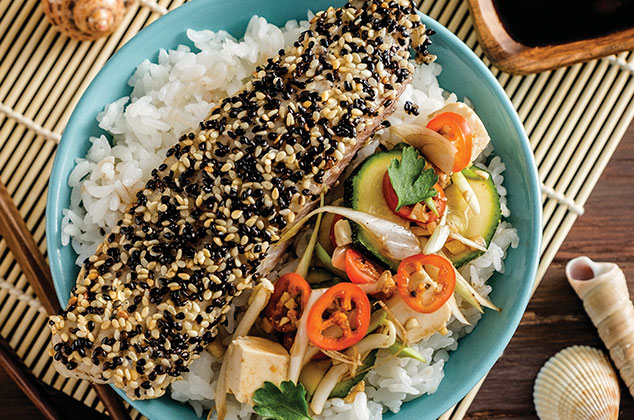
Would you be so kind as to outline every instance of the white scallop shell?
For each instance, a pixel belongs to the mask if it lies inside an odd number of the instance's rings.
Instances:
[[[620,396],[620,390],[617,377],[606,355],[600,350],[586,346],[572,346],[561,351],[549,359],[541,369],[536,379],[533,396],[537,414],[541,420],[607,420],[618,419]]]

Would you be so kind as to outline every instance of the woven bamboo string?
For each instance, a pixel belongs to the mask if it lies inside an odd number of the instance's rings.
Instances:
[[[610,62],[610,63],[618,66],[623,70],[629,71],[630,73],[634,74],[634,63],[630,62],[629,63],[621,56],[610,56],[605,58],[606,61]]]
[[[15,111],[11,108],[1,103],[0,104],[0,112],[5,114],[9,117],[15,119],[19,123],[23,124],[29,129],[35,133],[55,142],[59,142],[61,138],[61,135],[53,132],[42,127],[41,126],[25,116]]]
[[[31,294],[26,293],[16,287],[12,284],[3,279],[0,279],[0,289],[6,290],[10,296],[14,296],[18,300],[24,302],[28,305],[34,308],[39,312],[46,313],[45,309],[43,307],[35,296]]]
[[[69,41],[53,44],[59,37],[42,24],[42,16],[36,1],[16,2],[0,0],[0,71],[0,103],[10,94],[12,103],[38,124],[51,131],[61,132],[81,93],[112,52],[133,35],[145,24],[159,16],[155,13],[149,18],[134,10],[128,13],[119,31],[109,38],[95,43],[80,43]],[[562,133],[575,123],[558,114],[554,107],[548,107],[550,100],[566,98],[572,104],[576,103],[580,91],[589,91],[588,95],[602,97],[607,95],[597,95],[593,86],[587,87],[580,76],[574,77],[567,71],[551,74],[524,77],[508,75],[492,68],[527,125],[533,148],[541,145],[544,157],[538,160],[540,169],[550,173],[551,168],[543,169],[540,161],[551,156],[550,160],[557,161],[558,153],[553,153],[552,144],[565,143]],[[10,190],[43,250],[44,233],[43,218],[46,178],[38,174],[48,174],[55,146],[26,128],[0,116],[0,156],[3,180],[9,179]],[[0,287],[0,322],[2,335],[11,336],[12,344],[18,345],[32,366],[79,399],[92,403],[94,399],[83,382],[65,381],[54,373],[44,352],[48,340],[43,321],[28,305],[16,299]],[[580,204],[584,202],[632,116],[634,107],[626,107],[633,94],[627,87],[622,93],[609,87],[608,92],[615,92],[615,100],[599,105],[607,110],[602,116],[609,114],[616,115],[608,125],[592,117],[589,122],[598,135],[594,141],[598,148],[583,150],[597,161],[583,169],[577,179],[581,188],[569,189],[575,183],[561,184],[562,189]],[[464,2],[452,0],[425,3],[423,10],[458,34],[478,55],[482,56]],[[549,198],[545,204],[557,210],[552,215],[554,226],[552,237],[544,251],[540,270],[544,271],[577,216]],[[23,291],[28,287],[4,246],[0,242],[0,275]],[[630,64],[623,57],[603,60],[625,71]],[[469,401],[465,400],[456,409],[454,416],[468,407]],[[21,58],[25,49],[33,50],[32,60]],[[593,115],[581,106],[577,109],[580,116]],[[65,67],[59,64],[69,55],[73,57]],[[49,53],[50,45],[55,45],[55,60]],[[584,67],[579,74],[595,75]],[[543,124],[539,130],[534,129],[539,121]],[[170,6],[169,2],[159,2],[163,7]],[[16,314],[26,318],[20,323]],[[172,8],[183,2],[172,2]],[[560,151],[570,149],[565,144]],[[22,325],[33,325],[30,330]],[[64,69],[58,77],[60,67]]]
[[[163,15],[167,13],[168,13],[168,9],[152,0],[139,0],[140,5],[146,7],[147,7],[154,12]]]

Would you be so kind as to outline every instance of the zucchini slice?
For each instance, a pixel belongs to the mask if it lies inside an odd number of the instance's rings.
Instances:
[[[382,185],[384,176],[391,161],[396,158],[401,159],[402,149],[394,149],[374,154],[361,163],[346,180],[344,184],[344,206],[389,220],[405,227],[409,227],[409,222],[394,213],[388,206],[384,198]],[[379,243],[370,233],[354,222],[350,222],[352,234],[353,247],[375,259],[385,267],[397,270],[399,262],[386,257]]]
[[[457,187],[453,184],[445,189],[447,200],[447,224],[460,234],[468,238],[484,238],[487,249],[501,220],[501,212],[498,192],[490,174],[487,179],[468,176],[466,177],[477,198],[480,205],[480,215],[475,215],[468,208],[467,204]],[[482,251],[467,247],[462,251],[451,253],[446,247],[447,255],[453,264],[458,268],[483,254]],[[480,171],[487,172],[480,168],[475,168]]]

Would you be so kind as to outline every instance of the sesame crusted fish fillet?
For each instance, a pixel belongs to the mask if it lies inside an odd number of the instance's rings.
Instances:
[[[233,298],[268,274],[286,248],[279,242],[280,234],[314,206],[319,193],[332,186],[364,141],[383,125],[415,69],[409,60],[412,49],[420,61],[433,59],[427,52],[428,36],[410,0],[348,2],[347,6],[318,13],[296,43],[262,66],[239,94],[224,100],[197,129],[181,137],[141,191],[133,205],[82,268],[65,311],[49,320],[54,342],[51,352],[59,372],[101,383],[113,383],[135,400],[162,396],[169,384],[180,376],[217,333],[219,324],[224,322]]]

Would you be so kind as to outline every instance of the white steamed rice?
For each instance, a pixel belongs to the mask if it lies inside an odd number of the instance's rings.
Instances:
[[[289,21],[282,29],[270,24],[263,18],[254,16],[250,21],[243,40],[237,40],[224,31],[188,31],[187,35],[198,51],[182,45],[171,51],[161,50],[156,64],[145,59],[127,83],[133,88],[131,95],[106,106],[98,116],[99,126],[112,135],[111,142],[105,136],[89,138],[92,145],[85,158],[78,159],[68,181],[72,189],[70,208],[64,210],[62,241],[65,246],[71,243],[78,255],[77,264],[93,253],[107,231],[112,229],[154,168],[163,161],[166,151],[184,131],[197,125],[221,99],[237,92],[255,68],[286,45],[293,42],[308,25],[307,21]],[[462,311],[472,325],[466,327],[453,318],[448,325],[449,333],[443,336],[438,333],[413,346],[426,357],[427,363],[405,358],[394,358],[386,351],[379,352],[376,368],[367,375],[365,392],[358,393],[353,402],[349,404],[338,398],[328,401],[323,412],[315,419],[346,420],[380,420],[384,411],[398,412],[403,402],[421,395],[434,393],[443,378],[443,365],[449,358],[449,352],[458,348],[458,339],[471,331],[481,315],[476,309],[467,307]],[[457,101],[456,95],[443,92],[435,78],[442,70],[438,64],[418,66],[412,84],[408,86],[390,120],[394,124],[414,122],[447,103]],[[172,398],[190,404],[199,416],[213,405],[216,377],[220,362],[204,351],[183,378],[172,385]],[[515,230],[506,222],[501,222],[487,253],[461,269],[462,273],[482,295],[487,296],[492,290],[485,282],[495,272],[504,272],[503,262],[508,246],[516,247],[519,239]],[[505,168],[499,157],[493,157],[487,166],[484,159],[493,151],[489,147],[479,161],[492,175],[500,196],[503,217],[509,216],[502,173]],[[255,417],[252,408],[229,397],[227,419],[245,420]],[[379,133],[373,142],[360,151],[357,162],[372,153],[380,141],[389,142],[388,133]],[[408,99],[421,109],[418,117],[406,114],[402,106]],[[235,321],[231,315],[227,330],[232,330]]]

